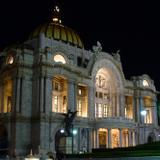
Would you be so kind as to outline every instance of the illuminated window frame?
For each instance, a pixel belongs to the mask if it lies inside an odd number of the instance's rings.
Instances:
[[[53,96],[53,97],[52,104],[53,102],[52,108],[53,106],[52,111],[54,112],[58,112],[58,96]]]
[[[145,79],[144,78],[143,82],[142,82],[144,87],[148,87],[149,86],[149,82]]]
[[[79,99],[77,102],[77,112],[78,110],[77,114],[78,116],[82,116],[82,100]]]
[[[9,65],[13,64],[14,60],[14,57],[11,55],[9,55],[6,60],[6,64],[10,64]]]
[[[56,63],[59,63],[66,64],[66,60],[65,60],[64,56],[63,56],[60,54],[56,54],[56,56],[55,54],[53,58]]]

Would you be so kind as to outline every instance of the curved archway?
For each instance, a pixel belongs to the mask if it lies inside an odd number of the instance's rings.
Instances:
[[[106,57],[108,56],[104,55],[102,56],[104,57],[100,57],[93,66],[92,69],[91,74],[93,79],[95,77],[98,71],[102,68],[106,68],[111,75],[114,76],[115,79],[117,79],[117,87],[119,87],[118,90],[122,92],[123,91],[125,78],[123,73],[120,67],[118,66],[114,63],[113,62],[113,61]]]
[[[120,112],[119,107],[119,97],[120,93],[119,88],[120,88],[118,79],[117,78],[115,74],[112,70],[105,67],[101,67],[97,72],[95,76],[96,95],[95,101],[95,105],[96,117],[110,117],[119,116]]]
[[[91,73],[93,81],[95,84],[96,91],[95,96],[96,94],[95,101],[95,116],[98,117],[115,117],[124,116],[124,84],[125,80],[121,67],[119,66],[111,59],[109,57],[107,54],[104,54],[98,58],[92,69]],[[97,82],[98,78],[100,84],[101,85],[97,86]],[[100,114],[97,112],[102,112],[103,114],[98,115]]]
[[[0,124],[0,157],[5,157],[8,153],[8,135],[6,127],[2,124]]]

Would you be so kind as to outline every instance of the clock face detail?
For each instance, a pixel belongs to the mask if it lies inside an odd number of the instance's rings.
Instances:
[[[149,85],[148,81],[144,79],[143,82],[143,86],[145,87],[149,86]]]
[[[11,55],[10,54],[7,58],[6,63],[9,64],[13,64],[14,60],[13,56]]]

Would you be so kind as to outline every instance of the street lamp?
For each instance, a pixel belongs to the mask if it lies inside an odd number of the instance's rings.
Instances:
[[[78,132],[76,128],[73,128],[73,124],[72,127],[72,134],[71,132],[72,138],[72,153],[73,155],[74,142],[74,137],[77,133]]]
[[[143,117],[144,130],[144,144],[145,142],[145,119],[144,119],[147,113],[147,111],[145,110],[143,110],[140,112]]]
[[[62,135],[65,131],[63,127],[61,130],[60,128],[60,133],[62,133]]]
[[[142,110],[141,113],[142,116],[146,116],[147,112],[146,110]]]
[[[75,135],[76,135],[78,131],[76,131],[78,130],[74,128],[72,132],[74,136]]]

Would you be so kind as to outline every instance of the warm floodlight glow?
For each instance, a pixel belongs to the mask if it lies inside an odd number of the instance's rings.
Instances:
[[[73,129],[73,135],[76,135],[78,131],[76,130],[78,129]]]
[[[144,116],[148,113],[147,112],[146,110],[142,110],[141,113],[142,116]]]
[[[54,61],[56,62],[60,62],[64,64],[66,63],[66,62],[63,56],[58,54],[54,56]]]
[[[60,133],[64,133],[65,131],[66,130],[62,129],[61,128]]]
[[[59,7],[57,5],[55,8],[58,13],[59,11]]]
[[[143,85],[144,87],[149,86],[149,84],[147,80],[143,80]]]
[[[9,64],[13,64],[14,60],[13,55],[12,57],[11,55],[7,57],[7,59],[6,63]]]
[[[58,18],[53,18],[53,22],[57,22],[58,20]]]

